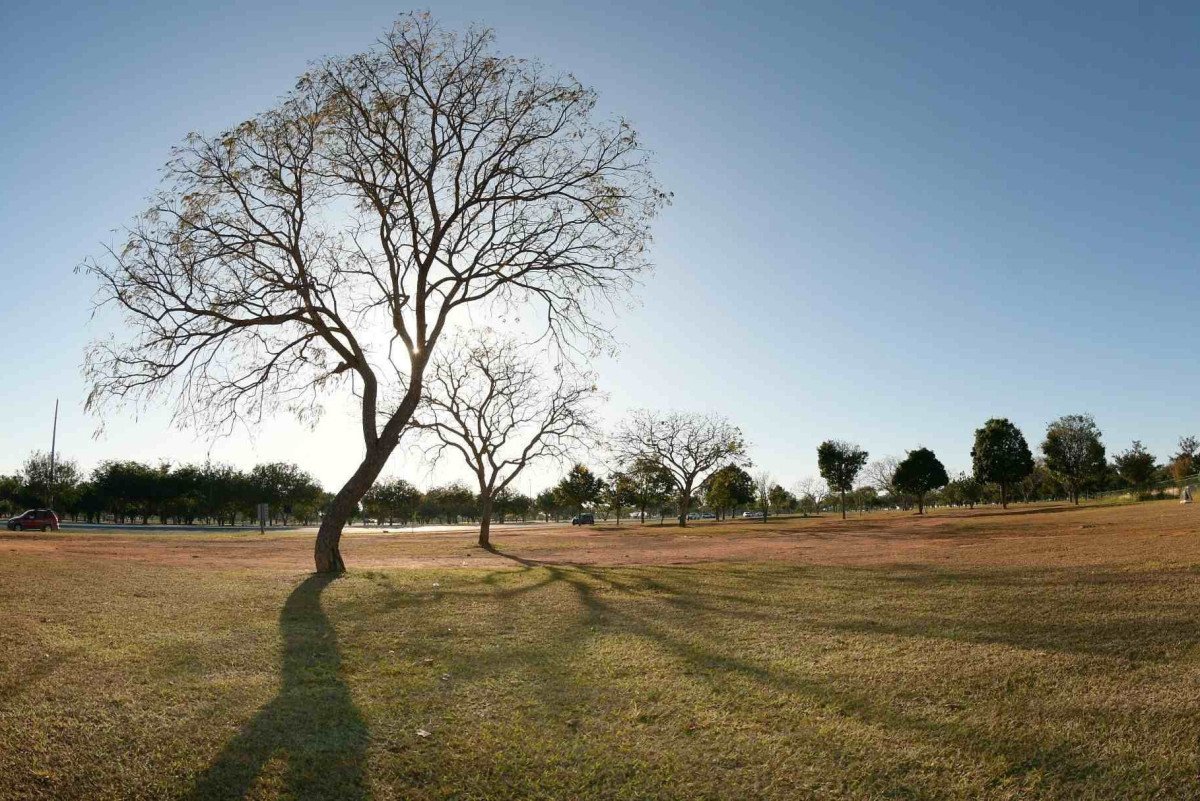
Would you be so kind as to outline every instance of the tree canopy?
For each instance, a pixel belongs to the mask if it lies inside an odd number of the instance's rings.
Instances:
[[[477,481],[480,503],[479,545],[489,548],[492,496],[504,492],[529,465],[542,461],[562,461],[594,432],[593,415],[598,390],[588,376],[575,375],[568,365],[560,365],[552,374],[540,367],[532,352],[516,341],[484,330],[458,336],[452,346],[443,349],[432,361],[427,375],[427,387],[414,426],[431,440],[427,453],[435,462],[446,450],[461,456]]]
[[[171,399],[177,422],[223,433],[283,408],[311,421],[336,389],[348,390],[358,408],[364,456],[329,506],[313,551],[318,572],[345,569],[338,546],[341,530],[392,454],[422,398],[425,368],[443,335],[475,307],[499,320],[520,316],[542,320],[547,336],[561,344],[606,342],[608,332],[596,317],[646,268],[651,221],[668,198],[649,172],[650,156],[627,121],[598,119],[595,93],[566,72],[549,72],[536,61],[497,53],[490,29],[446,30],[425,13],[405,16],[368,51],[317,61],[275,107],[215,135],[191,134],[174,152],[149,208],[128,227],[120,244],[82,266],[98,283],[97,305],[114,307],[125,316],[121,339],[97,340],[86,358],[90,409]]]
[[[659,508],[668,500],[674,485],[674,479],[670,471],[654,458],[641,456],[634,459],[624,472],[630,482],[630,503],[639,510],[641,522],[645,522],[646,509]]]
[[[1114,458],[1114,465],[1120,477],[1128,484],[1136,490],[1143,491],[1151,482],[1157,469],[1154,455],[1144,448],[1143,444],[1135,439],[1129,449],[1118,454]]]
[[[949,482],[949,477],[942,463],[931,450],[923,447],[909,452],[904,460],[897,465],[893,478],[894,486],[900,491],[915,496],[918,501],[918,514],[923,514],[925,496],[931,491],[946,486]]]
[[[559,504],[574,511],[580,511],[587,507],[595,504],[599,499],[604,488],[604,482],[586,466],[582,464],[575,464],[566,475],[554,489],[554,497]]]
[[[981,482],[994,482],[1000,487],[1002,507],[1007,508],[1008,489],[1031,473],[1034,466],[1032,454],[1022,432],[1006,418],[994,418],[988,420],[982,428],[976,430],[974,444],[971,453],[975,478]]]
[[[726,464],[744,465],[749,463],[745,440],[740,429],[720,415],[673,412],[664,413],[640,410],[634,412],[621,425],[613,438],[613,447],[621,461],[628,463],[641,459],[648,459],[660,465],[671,474],[677,493],[679,524],[685,527],[693,493],[713,471]]]
[[[722,516],[729,511],[751,504],[755,499],[755,482],[752,476],[743,468],[735,464],[730,464],[719,469],[706,478],[701,487],[705,504],[718,516]]]
[[[1048,425],[1046,437],[1041,447],[1048,469],[1061,479],[1068,489],[1073,503],[1078,504],[1081,489],[1091,480],[1102,477],[1107,467],[1105,449],[1101,441],[1101,433],[1090,414],[1075,414],[1061,417]]]
[[[869,458],[869,454],[857,445],[840,440],[827,440],[818,447],[818,467],[821,475],[831,490],[839,493],[841,497],[841,512],[844,520],[846,516],[846,493],[852,490],[856,478]]]

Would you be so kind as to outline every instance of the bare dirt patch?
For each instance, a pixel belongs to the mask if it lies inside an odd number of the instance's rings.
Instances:
[[[496,552],[482,551],[469,531],[347,533],[342,547],[349,564],[361,568],[410,567],[497,567],[520,562],[606,566],[692,564],[714,562],[774,562],[797,564],[862,566],[891,564],[1078,565],[1165,560],[1164,565],[1200,561],[1200,509],[1164,502],[1126,506],[1047,506],[939,511],[920,516],[899,512],[850,517],[790,518],[756,522],[703,523],[683,528],[671,525],[604,524],[584,529],[567,526],[505,526],[495,536]],[[261,534],[204,532],[168,533],[159,528],[144,533],[132,529],[109,532],[10,533],[0,536],[0,552],[77,560],[100,559],[227,569],[248,568],[306,569],[311,565],[312,531]]]

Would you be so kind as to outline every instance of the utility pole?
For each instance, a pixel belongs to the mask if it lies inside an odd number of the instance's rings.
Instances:
[[[56,442],[57,420],[59,403],[59,399],[56,398],[54,412],[52,432],[52,441],[50,455],[49,486],[48,487],[48,508],[53,509],[55,484],[56,450]]]

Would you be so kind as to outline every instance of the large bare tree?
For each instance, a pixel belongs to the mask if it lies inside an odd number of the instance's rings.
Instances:
[[[493,500],[531,463],[552,459],[563,460],[572,449],[586,442],[594,432],[594,405],[598,397],[595,384],[586,376],[576,376],[568,366],[560,365],[553,370],[539,369],[528,348],[523,349],[515,340],[503,338],[486,331],[459,336],[453,347],[445,348],[432,359],[426,378],[426,390],[413,425],[432,439],[427,453],[435,460],[449,450],[459,453],[477,480],[480,498],[479,545],[488,549]]]
[[[649,156],[626,121],[596,119],[596,94],[571,77],[495,51],[490,30],[446,31],[425,14],[404,17],[371,50],[315,64],[276,107],[216,136],[190,135],[166,166],[164,184],[120,244],[82,266],[99,281],[97,304],[117,306],[126,318],[122,338],[98,341],[88,353],[89,408],[173,399],[176,421],[223,433],[284,408],[311,422],[333,390],[344,387],[360,407],[363,456],[322,520],[314,551],[317,571],[344,570],[339,544],[342,528],[391,455],[421,400],[426,365],[442,334],[469,308],[487,304],[492,319],[535,319],[557,345],[604,342],[607,332],[592,310],[610,304],[646,266],[650,222],[667,200],[649,171]]]
[[[628,464],[640,459],[659,463],[672,475],[677,493],[680,525],[686,526],[693,492],[712,472],[728,464],[747,465],[746,444],[740,429],[720,415],[672,412],[664,413],[639,410],[632,413],[615,434],[613,447],[619,460]]]

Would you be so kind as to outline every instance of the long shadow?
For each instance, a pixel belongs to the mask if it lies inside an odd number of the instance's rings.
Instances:
[[[928,516],[932,518],[955,519],[961,519],[995,517],[1009,517],[1071,512],[1076,511],[1084,511],[1093,507],[1069,505],[1055,505],[1042,507],[1010,509],[980,509],[958,514],[934,513]]]
[[[340,674],[341,659],[335,633],[320,605],[320,593],[334,578],[316,573],[300,584],[289,596],[279,618],[285,646],[281,666],[282,684],[276,696],[232,738],[195,784],[189,797],[196,799],[229,799],[245,797],[270,760],[277,758],[286,761],[285,779],[289,796],[301,799],[365,799],[364,768],[368,730]]]

